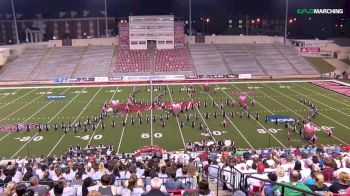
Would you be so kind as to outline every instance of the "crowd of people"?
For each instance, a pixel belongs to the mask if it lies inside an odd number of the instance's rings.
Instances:
[[[251,176],[262,179],[267,179],[274,182],[283,183],[305,190],[309,190],[321,194],[349,194],[350,178],[350,153],[344,151],[338,146],[307,146],[299,148],[279,149],[271,148],[267,149],[249,150],[236,149],[235,151],[223,150],[216,148],[199,153],[195,156],[186,156],[178,154],[172,154],[167,158],[152,153],[152,156],[140,157],[121,155],[112,156],[104,154],[86,157],[75,157],[71,156],[51,157],[21,158],[1,162],[0,173],[0,184],[2,195],[63,195],[67,196],[108,195],[167,195],[171,194],[194,195],[204,195],[211,196],[215,194],[209,189],[210,182],[217,183],[224,188],[232,191],[239,189],[248,192],[257,192],[262,195],[270,196],[281,195],[281,186],[248,177]],[[297,191],[286,188],[284,195],[302,195]],[[240,180],[246,180],[246,187],[237,187],[234,183]],[[234,195],[244,195],[244,192],[235,192]]]

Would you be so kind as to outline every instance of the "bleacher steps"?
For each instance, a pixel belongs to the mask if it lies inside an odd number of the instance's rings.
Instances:
[[[191,68],[192,71],[194,75],[197,75],[197,71],[194,64],[190,49],[188,45],[185,46],[185,47],[189,55],[189,61]]]
[[[276,50],[277,52],[278,50],[278,52],[288,63],[298,74],[302,75],[302,73],[293,65],[294,64],[289,61],[289,60],[280,50],[274,43],[273,46]]]
[[[232,196],[233,194],[233,192],[227,190],[223,190],[222,185],[221,186],[220,183],[217,191],[217,186],[216,182],[213,182],[209,180],[209,189],[215,194],[213,195],[226,196]]]
[[[79,66],[81,66],[81,64],[84,58],[83,58],[87,52],[89,47],[89,46],[85,47],[84,48],[84,49],[80,56],[80,57],[77,63],[74,68],[70,78],[74,78],[73,77],[76,73],[78,69]]]
[[[231,70],[231,69],[228,65],[228,63],[223,55],[219,50],[217,45],[215,43],[215,49],[216,51],[219,55],[224,64],[226,69],[229,74],[233,74],[233,70]]]
[[[267,72],[256,57],[255,54],[252,53],[247,47],[247,45],[243,44],[245,45],[243,45],[246,50],[252,57],[260,68],[264,73],[265,75],[269,75]]]
[[[46,52],[42,57],[38,63],[33,69],[29,75],[27,76],[26,80],[35,80],[35,78],[32,78],[34,74],[37,70],[42,64],[47,62],[50,58],[49,58],[53,52],[54,50],[54,48],[48,48]]]
[[[148,44],[149,60],[149,67],[150,65],[149,70],[150,74],[153,75],[155,74],[155,66],[156,50],[156,45],[152,43],[153,44],[149,43],[151,44]]]
[[[115,66],[116,62],[116,56],[118,52],[118,46],[114,46],[113,56],[112,57],[108,73],[108,77],[112,77],[111,73],[113,72],[113,67]]]

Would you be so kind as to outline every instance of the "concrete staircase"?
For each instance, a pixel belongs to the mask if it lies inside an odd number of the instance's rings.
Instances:
[[[79,66],[81,66],[82,60],[83,62],[84,57],[88,50],[89,46],[87,46],[87,48],[86,46],[80,56],[80,58],[78,62],[74,68],[74,69],[71,75],[71,78],[75,78],[73,76],[75,75],[77,71]]]
[[[149,71],[151,75],[154,75],[155,73],[155,65],[156,49],[156,43],[152,42],[150,43],[148,43],[147,47],[149,54],[149,63],[150,69]]]
[[[233,192],[227,190],[223,190],[222,188],[222,184],[221,186],[220,183],[218,188],[217,185],[215,182],[209,181],[209,189],[215,194],[213,195],[224,196],[232,196],[233,194]]]
[[[39,66],[45,63],[49,60],[52,53],[54,49],[55,48],[48,48],[44,56],[40,59],[39,63],[35,66],[29,75],[28,74],[27,80],[34,80],[33,75],[37,70]]]

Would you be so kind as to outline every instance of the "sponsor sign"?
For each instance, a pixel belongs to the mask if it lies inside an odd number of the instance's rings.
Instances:
[[[269,115],[268,117],[267,115],[267,120],[272,123],[275,123],[277,118],[277,123],[280,124],[285,124],[286,122],[289,123],[294,123],[295,120],[292,118],[288,116],[278,115]]]
[[[54,95],[50,96],[47,96],[47,100],[63,100],[68,96],[64,95]]]
[[[300,53],[315,54],[319,54],[320,52],[320,48],[318,47],[303,47],[302,48],[301,47],[299,51]]]
[[[343,14],[344,12],[344,10],[342,9],[297,9],[297,14],[305,14],[309,15],[318,14],[316,15],[323,14]]]

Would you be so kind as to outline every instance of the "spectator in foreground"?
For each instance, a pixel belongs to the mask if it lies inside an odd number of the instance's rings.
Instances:
[[[209,189],[209,182],[205,179],[204,179],[198,183],[198,191],[200,196],[212,196],[216,195]]]
[[[41,195],[45,195],[49,193],[50,189],[47,185],[39,185],[39,180],[37,176],[32,176],[29,180],[30,187],[29,185],[28,189],[31,190],[33,190],[35,194]]]
[[[147,193],[143,193],[142,196],[165,196],[169,195],[168,193],[164,192],[163,193],[161,189],[162,187],[162,180],[160,178],[156,177],[152,179],[150,183],[151,185],[151,190]]]
[[[324,175],[321,173],[315,173],[314,176],[315,181],[315,185],[308,185],[308,186],[312,191],[321,195],[323,195],[329,191],[329,190],[328,186],[324,184],[325,180]]]
[[[64,187],[62,183],[58,183],[54,185],[53,191],[55,196],[62,196],[63,194]]]
[[[187,187],[180,181],[182,180],[176,179],[176,172],[173,168],[169,169],[168,173],[168,177],[170,177],[166,180],[165,185],[166,189],[169,190],[177,190],[184,189]]]
[[[290,177],[289,178],[290,182],[284,183],[286,182],[281,182],[287,185],[293,186],[293,187],[304,190],[309,191],[311,191],[311,189],[305,185],[301,183],[299,183],[300,178],[300,174],[298,171],[294,170],[293,169],[290,173]],[[299,196],[303,195],[302,193],[293,189],[287,188],[285,188],[284,191],[284,195],[293,196]],[[280,186],[275,186],[273,189],[276,195],[277,192],[281,193],[282,187]]]
[[[345,194],[346,194],[346,189],[349,188],[349,184],[350,180],[349,174],[345,172],[341,172],[339,175],[339,181],[332,184],[329,188],[330,191],[334,193]]]
[[[261,196],[274,196],[273,189],[273,188],[275,185],[276,184],[266,182],[263,186],[262,189]],[[275,182],[277,181],[277,177],[276,173],[269,173],[268,175],[268,179],[271,181]]]
[[[4,191],[3,195],[5,196],[9,196],[13,195],[16,191],[16,183],[13,181],[12,181],[8,183]]]

